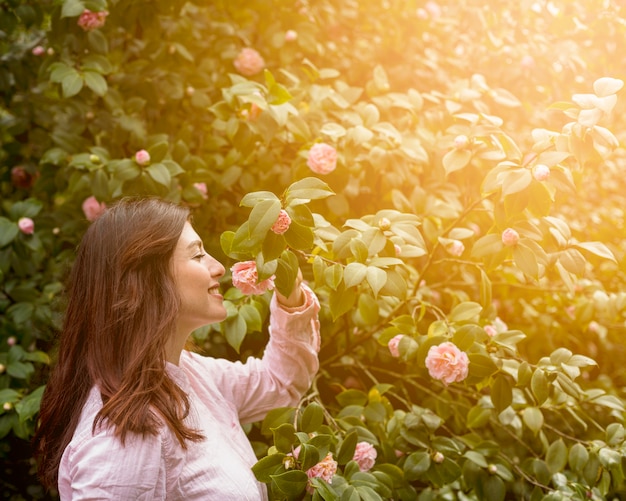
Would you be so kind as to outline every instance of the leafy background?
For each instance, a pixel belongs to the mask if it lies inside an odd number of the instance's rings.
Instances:
[[[288,289],[299,267],[320,298],[322,330],[321,371],[299,409],[280,409],[247,430],[260,460],[254,470],[275,499],[618,499],[624,496],[624,332],[625,328],[624,105],[620,92],[626,66],[623,45],[626,17],[620,2],[610,0],[498,1],[270,1],[95,0],[31,1],[3,0],[0,6],[0,448],[4,499],[54,499],[37,484],[29,446],[63,308],[63,282],[87,222],[81,206],[90,195],[107,204],[126,195],[155,195],[189,205],[208,251],[226,264],[254,258],[263,277],[275,273],[280,290]],[[233,359],[259,354],[267,339],[268,296],[242,297],[225,277],[223,283],[229,319],[194,333],[200,351]],[[429,347],[450,340],[469,355],[469,378],[447,386],[431,377],[423,364]],[[307,166],[308,149],[322,141],[338,150],[337,169],[318,176]],[[312,480],[313,493],[306,493],[306,469],[331,452],[340,465],[332,484]],[[351,459],[357,441],[370,441],[379,453],[373,470],[360,472]],[[245,47],[256,49],[264,61],[264,71],[244,76],[232,64]],[[109,12],[102,27],[87,32],[76,23],[85,9]],[[268,231],[279,208],[287,209],[294,223],[280,238]],[[511,227],[521,236],[516,245],[503,246],[500,234]],[[386,342],[403,333],[399,358],[391,357]],[[32,236],[19,231],[17,223],[23,216],[35,220]],[[284,459],[298,444],[305,453],[293,467]],[[140,166],[133,157],[142,148],[150,153],[151,163]],[[550,168],[548,180],[534,178],[537,164]]]

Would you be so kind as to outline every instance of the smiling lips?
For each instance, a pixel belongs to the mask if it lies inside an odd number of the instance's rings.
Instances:
[[[220,294],[220,288],[219,286],[215,286],[210,288],[209,287],[208,292],[210,294]]]

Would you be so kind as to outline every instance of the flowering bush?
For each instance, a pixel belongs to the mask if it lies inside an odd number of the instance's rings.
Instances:
[[[621,47],[626,31],[623,8],[615,1],[570,0],[503,2],[404,1],[376,2],[256,2],[151,2],[149,12],[139,2],[95,0],[27,3],[10,0],[0,10],[1,48],[0,251],[0,458],[3,463],[2,492],[14,498],[55,498],[37,485],[28,448],[62,311],[61,286],[82,232],[103,207],[126,195],[157,196],[189,205],[208,252],[233,267],[222,283],[228,319],[195,332],[196,344],[213,355],[237,359],[260,354],[267,338],[268,294],[249,292],[269,281],[286,296],[300,271],[321,300],[321,369],[310,392],[296,409],[277,409],[248,430],[259,459],[253,469],[273,499],[532,500],[624,498],[624,401],[623,330],[626,317],[623,166],[625,138]],[[237,288],[239,263],[246,263],[243,291]]]

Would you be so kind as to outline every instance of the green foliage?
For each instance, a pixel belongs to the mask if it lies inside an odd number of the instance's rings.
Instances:
[[[454,499],[609,499],[624,496],[624,320],[626,316],[623,165],[624,119],[621,42],[625,35],[624,9],[615,1],[426,2],[405,0],[283,3],[266,0],[217,2],[68,0],[28,3],[8,0],[0,11],[0,402],[0,455],[10,478],[29,478],[23,486],[3,477],[1,490],[14,498],[50,498],[37,486],[26,445],[32,433],[63,308],[61,290],[75,247],[88,223],[81,207],[90,195],[107,204],[126,195],[155,195],[189,205],[208,252],[227,263],[255,259],[261,279],[275,274],[277,289],[288,295],[299,269],[320,298],[322,334],[321,370],[312,390],[297,410],[276,410],[252,430],[260,460],[252,469],[274,499],[425,500]],[[196,340],[214,355],[235,358],[258,354],[265,341],[269,296],[245,297],[223,280],[228,319],[195,332]],[[450,341],[470,360],[466,379],[448,385],[432,377],[425,362],[430,349]],[[310,148],[321,142],[337,149],[336,169],[320,175],[307,164]],[[240,73],[233,63],[244,46],[256,49],[265,61],[261,71]],[[378,455],[373,469],[361,471],[352,456],[359,441],[374,444]],[[339,465],[331,484],[304,473],[330,453]],[[109,12],[102,27],[85,32],[76,21],[84,9]],[[292,221],[285,233],[271,231],[281,209]],[[34,220],[34,233],[20,231],[21,217]],[[134,154],[144,149],[150,162],[138,162]],[[399,335],[396,358],[387,344]]]

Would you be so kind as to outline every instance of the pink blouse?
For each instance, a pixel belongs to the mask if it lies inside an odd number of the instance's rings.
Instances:
[[[261,420],[273,408],[295,405],[310,385],[318,369],[319,327],[317,316],[319,304],[313,292],[305,285],[306,305],[289,309],[279,306],[275,296],[271,300],[270,337],[262,359],[250,358],[244,363],[204,357],[188,351],[182,353],[179,366],[168,364],[168,373],[190,396],[191,410],[186,423],[203,434],[205,439],[199,442],[188,442],[186,450],[182,448],[172,432],[165,425],[157,436],[143,437],[129,434],[124,447],[108,428],[102,426],[92,435],[93,419],[103,405],[98,388],[94,387],[89,395],[72,439],[65,450],[60,464],[58,485],[61,500],[201,500],[267,500],[266,486],[255,479],[251,467],[257,460],[247,437],[240,424]]]

